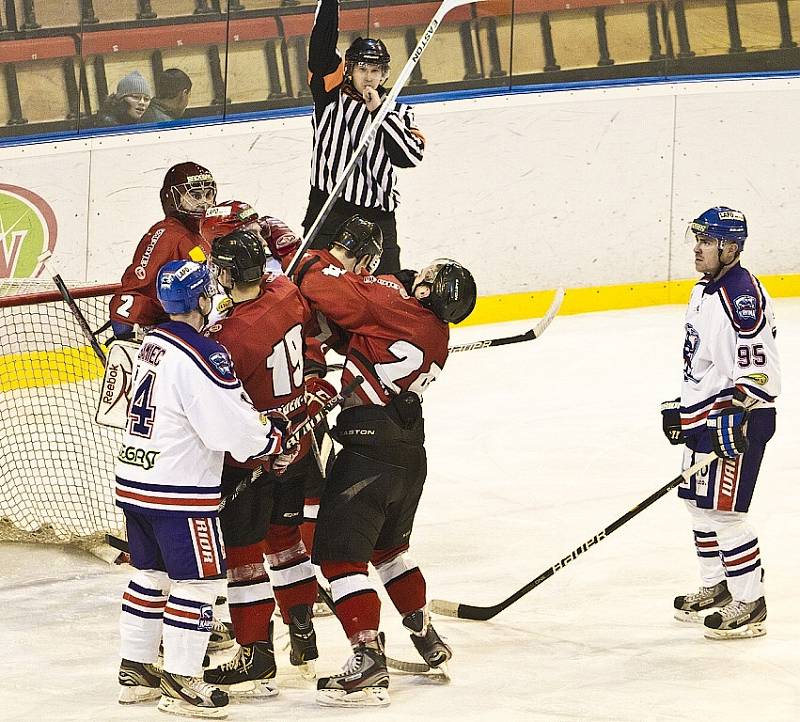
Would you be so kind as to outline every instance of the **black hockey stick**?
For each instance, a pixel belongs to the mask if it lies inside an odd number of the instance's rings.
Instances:
[[[557,288],[553,300],[547,311],[540,321],[531,329],[523,334],[467,343],[448,347],[448,354],[497,346],[529,341],[539,338],[550,325],[560,309],[566,291],[562,288]]]
[[[51,251],[47,251],[41,254],[37,260],[45,266],[50,274],[52,279],[64,301],[75,318],[95,353],[104,366],[106,362],[106,355],[87,321],[59,273],[47,264],[52,255]]]
[[[632,509],[585,542],[509,597],[496,605],[485,607],[434,599],[431,603],[431,611],[441,615],[473,620],[485,621],[492,618],[548,579],[590,548],[594,546],[640,513],[677,486],[717,458],[713,452],[704,455],[695,463]]]

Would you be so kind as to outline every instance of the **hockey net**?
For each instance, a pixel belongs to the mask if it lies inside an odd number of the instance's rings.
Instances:
[[[94,415],[102,377],[102,364],[95,355],[72,314],[51,282],[0,280],[0,540],[68,544],[91,548],[103,542],[106,533],[120,536],[124,521],[113,500],[114,461],[122,432],[95,424]],[[107,319],[108,300],[117,287],[67,284],[92,329],[99,329]]]

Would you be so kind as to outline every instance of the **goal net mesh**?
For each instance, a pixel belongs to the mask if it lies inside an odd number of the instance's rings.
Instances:
[[[114,459],[120,443],[121,431],[96,425],[94,415],[102,378],[102,364],[90,347],[77,322],[51,282],[0,280],[0,541],[34,541],[46,543],[76,544],[89,548],[103,541],[106,532],[120,537],[123,526],[122,514],[113,504]],[[91,328],[97,330],[106,322],[109,296],[114,287],[82,287],[78,284],[68,284]]]

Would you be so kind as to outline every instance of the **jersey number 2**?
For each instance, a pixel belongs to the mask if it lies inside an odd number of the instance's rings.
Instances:
[[[394,362],[375,364],[376,373],[382,382],[395,393],[399,393],[402,389],[394,381],[407,377],[420,369],[424,361],[424,354],[422,350],[407,341],[396,341],[387,349],[399,360]],[[412,391],[421,396],[428,385],[435,380],[441,369],[435,363],[431,363],[430,370],[425,373],[420,373],[416,379],[408,386],[408,390]]]

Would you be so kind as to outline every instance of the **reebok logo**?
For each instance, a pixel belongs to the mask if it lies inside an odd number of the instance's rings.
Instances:
[[[339,497],[343,498],[345,501],[349,501],[371,484],[377,479],[379,478],[379,475],[373,475],[357,482],[348,488],[341,492],[340,491]]]

